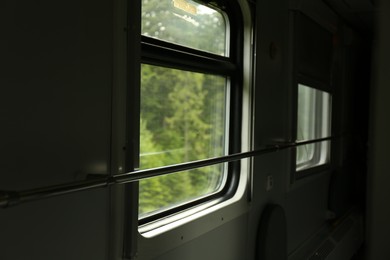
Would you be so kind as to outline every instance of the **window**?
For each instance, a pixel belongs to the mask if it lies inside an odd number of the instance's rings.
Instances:
[[[331,104],[333,85],[332,79],[333,59],[333,34],[329,29],[326,24],[320,23],[300,11],[296,11],[293,16],[294,32],[294,38],[292,42],[294,53],[294,67],[293,71],[295,84],[294,85],[296,96],[296,141],[310,141],[318,139],[330,137],[331,121]],[[298,178],[303,177],[313,172],[317,172],[330,163],[330,141],[324,141],[298,146],[295,151],[294,173],[294,178]]]
[[[189,0],[142,0],[142,50],[140,112],[140,146],[139,169],[146,169],[177,164],[226,155],[230,152],[236,152],[239,146],[232,136],[239,136],[239,129],[229,127],[239,121],[239,107],[236,100],[240,95],[238,87],[240,75],[238,63],[239,57],[237,50],[240,40],[230,38],[231,28],[225,11]],[[232,185],[231,178],[233,171],[226,162],[222,164],[194,169],[140,181],[139,206],[139,218],[145,222],[183,207],[185,208],[215,198],[221,198]]]
[[[329,93],[301,84],[298,84],[298,98],[297,121],[297,141],[305,141],[328,137],[330,136],[331,97]],[[329,161],[329,154],[330,146],[329,141],[325,141],[312,144],[305,145],[297,147],[296,158],[296,168],[298,171],[325,164]]]

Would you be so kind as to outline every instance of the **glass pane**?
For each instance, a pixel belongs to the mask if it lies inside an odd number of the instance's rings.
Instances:
[[[310,162],[313,158],[315,149],[315,144],[307,144],[309,145],[304,145],[297,147],[297,166],[306,162]]]
[[[141,69],[141,111],[140,134],[140,168],[144,169],[221,156],[226,154],[225,140],[227,140],[226,131],[227,105],[227,81],[225,77],[192,72],[142,64]],[[203,168],[163,177],[159,177],[140,182],[141,189],[140,196],[140,212],[144,213],[156,210],[162,207],[167,207],[162,200],[154,203],[151,194],[158,193],[165,198],[169,206],[190,199],[217,191],[221,184],[223,169],[222,165]]]
[[[315,138],[315,127],[316,97],[315,99],[317,90],[303,85],[299,85],[298,90],[298,125],[297,140],[300,141],[306,140],[310,140]]]
[[[161,40],[200,50],[224,56],[227,56],[227,37],[226,32],[227,26],[223,15],[215,10],[190,0],[142,0],[142,26],[141,31],[142,35],[152,37]]]
[[[226,176],[224,173],[224,165],[222,164],[192,170],[143,180],[140,182],[139,213],[140,218],[159,212],[169,209],[184,203],[187,203],[195,199],[206,196],[219,191],[224,185],[226,181]]]
[[[316,101],[315,103],[316,90],[312,88],[307,87],[303,85],[298,85],[298,106],[297,141],[303,141],[308,140],[315,139],[315,115]],[[299,164],[312,160],[313,156],[314,156],[315,146],[313,143],[308,145],[300,146],[297,149],[297,164]]]
[[[297,141],[304,141],[327,137],[330,135],[330,117],[331,99],[330,94],[301,84],[298,84],[298,102],[297,135]],[[297,159],[296,157],[297,167],[300,167],[305,164],[305,168],[325,163],[327,162],[328,158],[329,142],[324,142],[322,143],[316,143],[297,147]]]

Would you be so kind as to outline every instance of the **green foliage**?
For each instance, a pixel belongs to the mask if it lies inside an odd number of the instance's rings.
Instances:
[[[165,207],[168,205],[175,204],[184,199],[185,194],[194,192],[190,191],[192,187],[187,173],[181,173],[179,174],[152,178],[141,181],[140,190],[140,214],[157,210]],[[149,156],[148,151],[156,151],[157,146],[152,139],[152,132],[146,128],[146,124],[141,118],[140,131],[140,140],[141,144],[140,151],[141,155],[140,160],[140,164],[141,168],[151,168],[166,165],[167,157],[165,153],[158,152]]]
[[[147,65],[142,65],[141,111],[140,134],[140,168],[151,168],[207,158],[222,155],[224,151],[224,144],[226,85],[225,79],[220,77]],[[214,191],[219,187],[223,176],[223,167],[218,165],[140,181],[140,214],[148,213],[202,196]]]

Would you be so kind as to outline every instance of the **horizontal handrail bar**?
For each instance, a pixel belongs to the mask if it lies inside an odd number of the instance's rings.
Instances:
[[[246,152],[232,154],[224,156],[173,165],[150,169],[138,170],[126,173],[109,176],[95,177],[94,179],[90,179],[64,184],[22,191],[0,191],[0,207],[4,208],[17,205],[23,203],[58,196],[76,192],[99,188],[108,187],[117,184],[124,184],[145,179],[187,170],[223,163],[230,162],[287,149],[299,146],[321,142],[325,141],[329,141],[337,137],[333,136],[331,137],[321,138],[312,140],[278,144],[267,146],[267,147]]]

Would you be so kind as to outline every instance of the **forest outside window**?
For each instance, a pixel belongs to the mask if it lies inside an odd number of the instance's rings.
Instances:
[[[231,118],[231,88],[235,81],[235,63],[231,57],[229,21],[226,14],[218,9],[188,0],[142,0],[142,52],[140,100],[140,144],[139,169],[146,169],[183,163],[226,155],[231,147],[229,139],[232,133],[229,129]],[[140,181],[139,204],[139,219],[149,218],[189,205],[220,194],[228,185],[229,175],[227,163],[223,163],[143,180]]]
[[[298,84],[298,99],[297,122],[297,141],[306,141],[313,140],[330,136],[331,112],[331,97],[329,93],[302,84]],[[297,147],[296,156],[296,170],[299,171],[325,164],[329,161],[330,145],[329,141],[325,141],[316,143],[299,146]]]
[[[141,68],[141,111],[140,134],[140,168],[145,169],[221,156],[226,154],[226,146],[227,90],[227,81],[224,77],[154,66],[143,64]],[[142,181],[140,187],[140,214],[142,215],[161,210],[203,196],[216,192],[223,186],[224,178],[224,164],[220,164]]]

